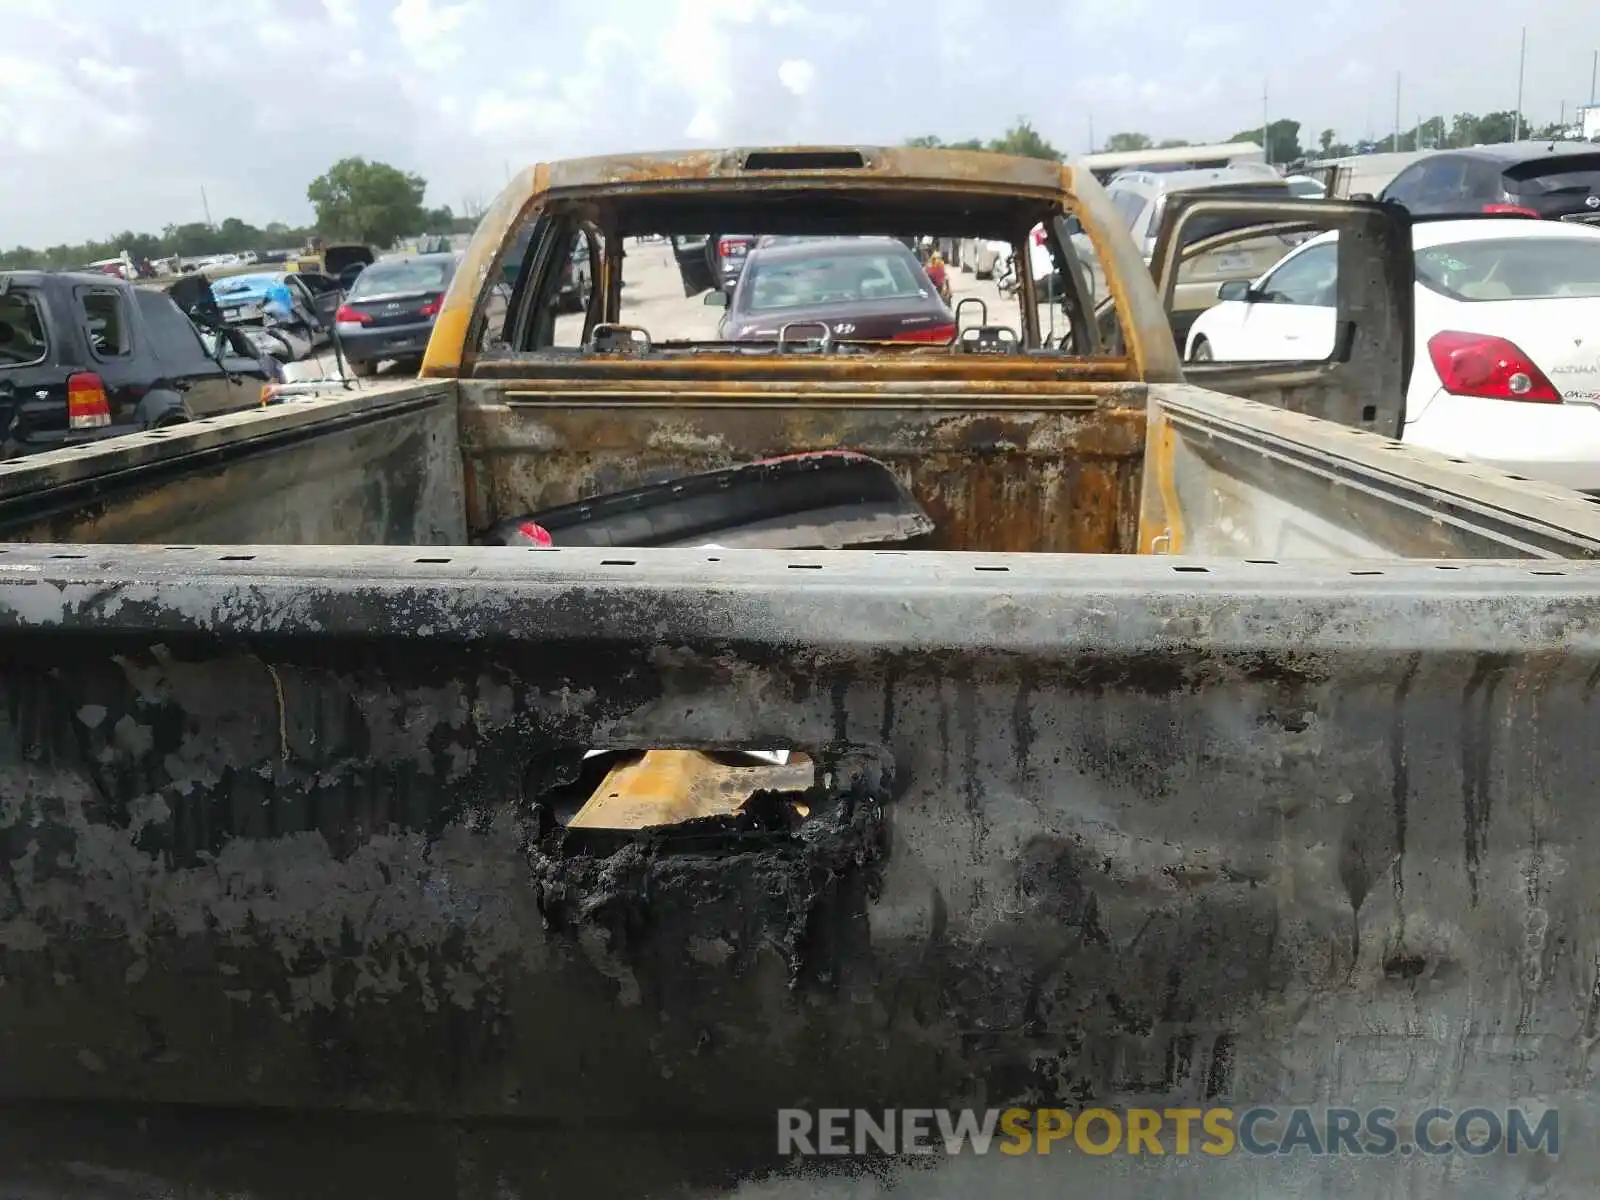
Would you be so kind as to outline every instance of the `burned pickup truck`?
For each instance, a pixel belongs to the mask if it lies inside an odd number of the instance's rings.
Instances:
[[[45,1113],[75,1129],[58,1160],[192,1194],[335,1195],[312,1144],[371,1191],[477,1196],[723,1194],[771,1172],[778,1108],[1226,1108],[1301,1103],[1335,1106],[1560,1108],[1561,1155],[1303,1157],[939,1159],[930,1176],[886,1163],[900,1195],[1347,1195],[1581,1195],[1595,1176],[1587,1128],[1597,983],[1590,783],[1600,771],[1591,700],[1600,672],[1600,511],[1583,497],[1400,444],[1412,285],[1406,215],[1375,203],[1249,201],[1263,225],[1338,228],[1340,339],[1326,362],[1180,365],[1162,306],[1191,220],[1240,211],[1212,198],[1174,206],[1149,270],[1092,178],[1054,163],[950,152],[845,147],[596,159],[543,165],[519,175],[485,218],[446,299],[419,381],[387,390],[307,400],[0,467],[0,862],[0,1084],[19,1161],[41,1161]],[[624,272],[671,254],[647,234],[899,235],[1025,241],[1041,225],[1076,292],[1053,339],[1026,278],[1014,317],[973,310],[952,340],[864,342],[827,327],[734,344],[642,327],[624,308]],[[661,485],[775,460],[841,450],[882,463],[928,518],[897,543],[856,550],[728,548],[701,525],[672,538],[582,536]],[[1098,322],[1062,233],[1072,216],[1106,266],[1112,317]],[[582,317],[560,314],[560,284],[581,233],[591,233],[595,287]],[[785,1195],[875,1195],[832,1159]],[[489,319],[503,256],[527,233],[509,305]],[[496,530],[555,510],[566,524],[523,546]],[[849,282],[810,274],[775,281],[772,301]],[[108,1105],[164,1105],[118,1133]]]

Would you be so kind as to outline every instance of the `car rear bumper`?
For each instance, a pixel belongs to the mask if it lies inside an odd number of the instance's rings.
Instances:
[[[339,334],[342,349],[346,359],[357,362],[370,362],[422,356],[426,350],[434,328],[431,322],[349,331],[341,327]]]
[[[1454,457],[1477,461],[1525,478],[1548,481],[1583,492],[1600,491],[1600,407],[1582,403],[1539,404],[1456,396],[1440,391],[1423,404],[1418,414],[1405,425],[1402,441]]]

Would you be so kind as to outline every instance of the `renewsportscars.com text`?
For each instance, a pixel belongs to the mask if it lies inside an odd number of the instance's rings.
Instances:
[[[1073,1152],[1094,1155],[1413,1155],[1559,1153],[1559,1113],[1556,1109],[1431,1108],[1407,1115],[1389,1107],[1349,1108],[1255,1107],[1240,1109],[1214,1107],[1111,1110],[1027,1109],[779,1110],[777,1148],[780,1155],[1041,1154]]]

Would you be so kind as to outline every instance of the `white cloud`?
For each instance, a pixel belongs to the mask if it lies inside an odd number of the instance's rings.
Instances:
[[[0,49],[0,169],[26,185],[5,188],[0,224],[5,242],[51,243],[199,218],[202,186],[216,217],[299,221],[310,217],[305,185],[341,156],[359,153],[426,176],[434,205],[499,191],[509,162],[685,145],[899,140],[914,134],[988,138],[1022,115],[1062,149],[1082,151],[1091,119],[1101,138],[1118,129],[1210,141],[1260,121],[1262,76],[1270,76],[1271,111],[1352,138],[1392,121],[1394,74],[1403,70],[1406,117],[1509,108],[1516,89],[1516,25],[1529,25],[1526,111],[1541,122],[1588,93],[1593,12],[1576,0],[1528,0],[1509,25],[1501,0],[1427,0],[1384,10],[1342,1],[1286,9],[1270,0],[1005,0],[981,13],[967,0],[925,0],[912,11],[889,0],[610,0],[339,0],[239,0],[209,7],[192,0],[1,0],[7,33]],[[1442,27],[1504,29],[1506,37],[1438,39]],[[1017,32],[1033,47],[1054,47],[1054,70],[1034,51],[1018,69]]]
[[[457,35],[466,20],[474,12],[476,5],[469,0],[458,3],[439,3],[434,0],[399,0],[391,13],[391,20],[402,44],[416,65],[428,71],[439,71],[460,61],[466,49]]]
[[[126,88],[138,79],[140,72],[135,68],[126,64],[116,64],[89,57],[83,57],[78,59],[75,65],[78,72],[88,80],[116,88]]]
[[[805,59],[790,59],[780,64],[777,72],[779,80],[788,91],[797,96],[803,96],[811,89],[816,77],[816,70],[813,64]]]

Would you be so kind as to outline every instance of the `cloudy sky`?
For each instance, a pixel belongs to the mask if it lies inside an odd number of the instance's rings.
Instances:
[[[1588,99],[1593,48],[1600,47],[1600,16],[1581,0],[1530,0],[1520,8],[1489,0],[1287,4],[1274,0],[566,0],[0,0],[6,35],[0,41],[0,245],[44,244],[203,218],[202,188],[214,219],[307,221],[306,183],[340,156],[361,153],[425,175],[432,205],[490,198],[505,183],[507,165],[584,153],[792,141],[897,142],[916,133],[990,137],[1021,113],[1069,153],[1120,128],[1205,140],[1260,122],[1264,83],[1274,112],[1353,139],[1393,128],[1395,72],[1403,72],[1403,117],[1515,106],[1519,25],[1530,28],[1525,110],[1537,122]]]

